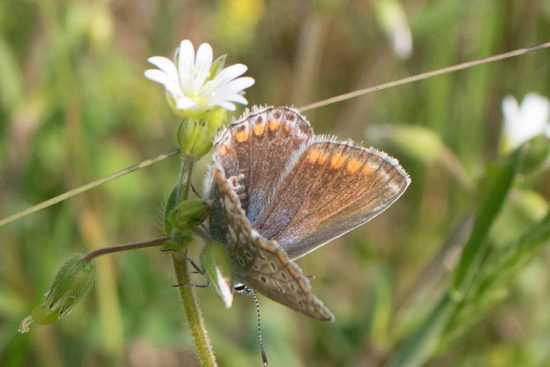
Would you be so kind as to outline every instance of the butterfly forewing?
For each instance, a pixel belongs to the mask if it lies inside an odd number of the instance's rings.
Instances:
[[[216,223],[225,227],[223,231],[211,228],[211,232],[219,234],[217,239],[225,244],[230,256],[233,266],[235,280],[264,295],[295,310],[317,319],[331,321],[333,316],[327,308],[314,296],[310,292],[310,287],[308,279],[304,277],[299,267],[290,260],[284,251],[278,247],[276,242],[267,240],[254,230],[240,205],[240,201],[232,186],[231,182],[225,178],[223,168],[215,161],[214,174],[210,195],[215,203],[212,209],[210,226]]]
[[[294,166],[290,168],[256,225],[257,230],[267,238],[275,240],[283,247],[291,259],[300,257],[333,239],[370,220],[391,205],[404,192],[410,181],[408,176],[395,159],[373,149],[368,150],[343,143],[336,143],[328,141],[311,143],[298,157]]]
[[[280,178],[294,153],[313,137],[313,133],[307,121],[294,110],[287,108],[276,108],[270,107],[254,112],[231,124],[220,136],[216,141],[215,148],[227,178],[233,183],[240,200],[242,206],[253,226],[269,196],[273,193]]]

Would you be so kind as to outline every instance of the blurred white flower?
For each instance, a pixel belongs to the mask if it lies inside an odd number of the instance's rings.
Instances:
[[[249,102],[243,97],[243,90],[253,85],[255,81],[250,77],[240,77],[247,69],[246,65],[238,64],[223,68],[225,57],[220,58],[213,62],[213,54],[212,47],[206,43],[200,45],[195,58],[195,51],[192,43],[188,40],[184,40],[176,51],[174,62],[165,57],[155,56],[148,59],[149,62],[158,68],[145,71],[145,77],[162,85],[166,88],[168,102],[179,115],[195,117],[217,106],[233,112],[236,108],[234,102],[245,105]]]
[[[504,125],[503,129],[504,137],[508,146],[513,149],[541,134],[546,134],[550,139],[550,103],[548,99],[535,93],[531,93],[526,95],[520,106],[514,97],[510,96],[506,96],[502,102],[502,109],[504,117]]]
[[[378,22],[391,42],[391,46],[397,56],[403,59],[409,58],[412,53],[412,36],[405,12],[399,1],[393,0],[376,0],[375,4],[376,16]]]

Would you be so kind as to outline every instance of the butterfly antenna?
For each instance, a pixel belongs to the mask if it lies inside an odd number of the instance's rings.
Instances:
[[[260,319],[260,315],[259,304],[256,295],[255,291],[251,291],[252,295],[253,296],[257,311],[258,329],[258,334],[261,352],[264,365],[264,366],[268,366],[268,362],[266,354],[263,345],[263,341],[261,332]]]

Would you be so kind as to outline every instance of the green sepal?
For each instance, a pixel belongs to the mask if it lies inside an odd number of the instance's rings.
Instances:
[[[209,112],[203,119],[205,125],[208,133],[211,135],[217,131],[221,127],[226,123],[227,119],[227,110],[220,107],[216,107]]]
[[[181,202],[172,210],[168,217],[168,220],[172,227],[172,232],[177,231],[185,231],[193,227],[201,224],[207,218],[212,206],[212,200],[196,199],[189,199]]]
[[[201,263],[208,279],[228,309],[231,305],[233,300],[233,276],[230,258],[226,250],[222,244],[218,242],[212,241],[204,247],[201,253]]]
[[[219,57],[215,60],[213,61],[212,66],[210,70],[210,74],[208,78],[206,79],[205,83],[211,80],[216,76],[219,71],[223,70],[227,56],[227,54]]]
[[[174,230],[171,238],[164,243],[162,250],[163,251],[171,250],[181,252],[183,253],[191,242],[193,237],[193,230],[189,229],[185,231],[180,231]]]

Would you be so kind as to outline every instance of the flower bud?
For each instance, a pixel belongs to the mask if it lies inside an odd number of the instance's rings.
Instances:
[[[206,113],[199,119],[184,119],[179,128],[177,134],[177,138],[178,144],[183,154],[188,154],[193,155],[196,159],[200,159],[203,156],[208,153],[212,146],[213,134],[226,122],[227,116],[227,111],[222,108],[215,108]]]
[[[231,306],[233,299],[233,280],[231,262],[228,253],[222,244],[218,242],[212,241],[205,246],[201,254],[201,262],[207,277],[210,282],[214,287],[225,304],[227,309]]]
[[[189,200],[185,200],[179,203],[172,211],[169,215],[168,219],[172,225],[172,231],[185,231],[202,223],[207,218],[211,208],[212,200],[194,199]]]
[[[76,255],[70,259],[61,267],[54,280],[53,284],[44,301],[38,306],[34,307],[30,316],[24,319],[20,325],[19,331],[23,333],[28,331],[28,326],[33,322],[40,324],[49,324],[71,312],[73,308],[92,287],[95,279],[96,264],[92,261],[88,262],[82,261],[82,255]]]
[[[193,155],[198,160],[210,150],[212,146],[212,137],[202,120],[198,120],[184,119],[179,128],[177,134],[177,141],[182,153],[186,155]]]

